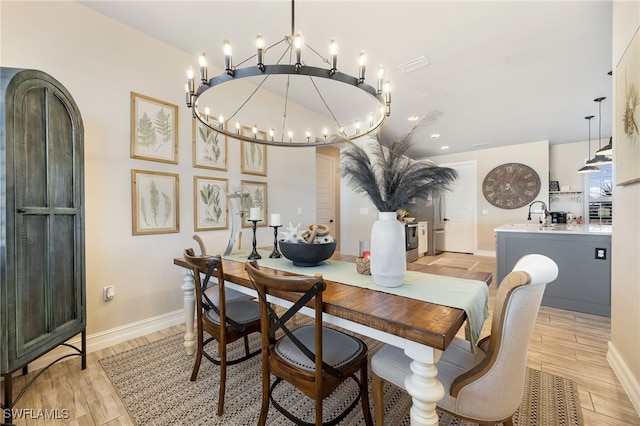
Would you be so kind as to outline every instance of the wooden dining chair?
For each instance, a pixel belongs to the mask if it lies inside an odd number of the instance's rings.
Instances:
[[[445,396],[438,404],[439,408],[459,418],[485,425],[503,423],[507,426],[513,426],[512,417],[521,404],[524,391],[528,347],[546,284],[555,280],[558,274],[558,267],[554,261],[543,255],[531,254],[522,257],[507,276],[502,281],[498,289],[495,302],[490,335],[479,341],[476,350],[472,352],[469,341],[456,337],[444,352],[436,365],[438,370],[437,377],[444,387]],[[401,349],[385,344],[372,358],[374,406],[377,426],[382,426],[384,412],[383,389],[385,380],[405,390],[405,378],[411,374],[410,365],[411,359],[405,355]]]
[[[361,402],[364,418],[367,425],[373,425],[368,398],[368,347],[362,340],[322,325],[322,296],[327,284],[319,273],[316,277],[273,275],[260,270],[256,261],[246,262],[246,270],[258,294],[262,329],[262,381],[263,393],[261,410],[258,425],[265,425],[270,401],[279,412],[297,425],[335,425],[343,419]],[[283,401],[276,401],[273,396],[274,390],[283,380],[291,384],[307,396],[315,401],[315,423],[307,422],[297,417],[282,406]],[[323,424],[323,400],[331,395],[337,387],[348,379],[354,380],[359,390],[347,408]],[[270,295],[281,296],[285,294],[294,295],[295,302],[285,313],[278,315],[267,300]],[[291,321],[299,310],[306,306],[314,310],[314,324],[293,329]],[[277,377],[271,385],[271,375]],[[275,335],[280,329],[282,333],[279,337]],[[360,371],[360,380],[355,374]]]
[[[220,365],[220,379],[217,411],[217,415],[222,415],[224,407],[224,400],[226,381],[226,366],[242,362],[259,354],[261,350],[251,352],[249,347],[248,336],[252,333],[260,332],[260,315],[258,303],[254,300],[241,299],[229,300],[225,297],[225,283],[222,262],[220,256],[204,255],[196,256],[191,248],[184,251],[184,258],[192,267],[195,284],[196,300],[198,304],[196,308],[197,340],[197,351],[190,380],[195,381],[197,377],[203,356],[216,365]],[[227,345],[240,339],[244,339],[244,353],[242,357],[231,360],[227,360]],[[206,294],[213,277],[217,278],[217,297],[215,302]],[[206,346],[213,342],[217,342],[217,358],[206,351]],[[211,336],[205,339],[204,332]],[[201,273],[205,273],[205,277],[201,280]]]

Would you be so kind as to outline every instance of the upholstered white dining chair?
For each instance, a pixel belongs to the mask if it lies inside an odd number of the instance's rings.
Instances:
[[[480,341],[475,351],[471,351],[470,342],[457,336],[442,354],[436,366],[438,370],[437,376],[444,388],[445,396],[438,404],[439,408],[459,418],[483,424],[503,423],[507,426],[513,425],[512,416],[520,406],[524,391],[527,353],[531,336],[546,285],[555,280],[558,274],[558,267],[554,261],[543,255],[531,254],[522,257],[507,276],[502,281],[497,291],[491,327],[491,334]],[[402,349],[386,344],[372,356],[374,408],[377,426],[382,426],[384,413],[383,388],[385,380],[405,390],[405,378],[411,373],[410,366],[411,359],[404,354]]]

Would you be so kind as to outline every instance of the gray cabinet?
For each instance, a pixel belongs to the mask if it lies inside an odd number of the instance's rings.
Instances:
[[[25,367],[31,362],[76,335],[81,333],[82,349],[72,347],[73,353],[82,356],[82,369],[85,365],[85,335],[86,321],[85,288],[83,170],[83,124],[78,108],[67,90],[55,79],[44,72],[3,67],[0,71],[1,102],[0,113],[0,367],[5,389],[5,407],[11,407],[12,373]]]
[[[526,254],[534,253],[546,255],[557,263],[559,270],[557,279],[546,287],[542,302],[542,305],[604,316],[611,316],[611,235],[604,234],[566,233],[550,231],[540,232],[496,232],[497,284],[509,273],[519,258]]]

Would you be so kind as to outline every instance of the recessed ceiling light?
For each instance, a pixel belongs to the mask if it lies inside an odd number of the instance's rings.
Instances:
[[[414,115],[408,117],[408,121],[413,122],[413,121],[417,121],[419,118],[418,116]]]
[[[441,150],[448,150],[449,148],[449,146],[441,146]]]
[[[434,138],[439,138],[440,136],[440,134],[436,133],[432,134],[431,133],[430,137],[436,139]]]
[[[490,145],[492,143],[490,142],[486,142],[482,143],[477,143],[471,145],[475,147]]]

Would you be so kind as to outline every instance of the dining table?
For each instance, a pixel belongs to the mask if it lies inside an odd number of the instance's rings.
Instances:
[[[314,275],[320,272],[328,283],[323,294],[323,321],[342,328],[403,349],[405,354],[412,359],[411,373],[405,380],[405,387],[412,399],[410,414],[411,425],[438,425],[437,404],[444,396],[444,389],[437,377],[437,363],[441,355],[465,323],[472,348],[488,315],[488,286],[493,278],[491,273],[413,263],[407,263],[407,276],[400,287],[393,289],[377,286],[371,277],[357,273],[355,262],[356,257],[336,254],[316,267],[297,267],[284,257],[277,259],[269,258],[269,251],[259,250],[262,259],[257,260],[260,267],[270,273],[281,275]],[[182,268],[186,332],[184,338],[185,351],[190,355],[195,352],[196,338],[194,330],[195,299],[193,269],[183,258],[174,258],[174,264]],[[249,252],[237,252],[221,258],[226,287],[253,296],[257,295],[244,267]],[[293,303],[284,295],[269,301],[287,308]],[[470,301],[476,306],[472,308],[459,306],[458,299]],[[452,290],[451,294],[441,295]]]

